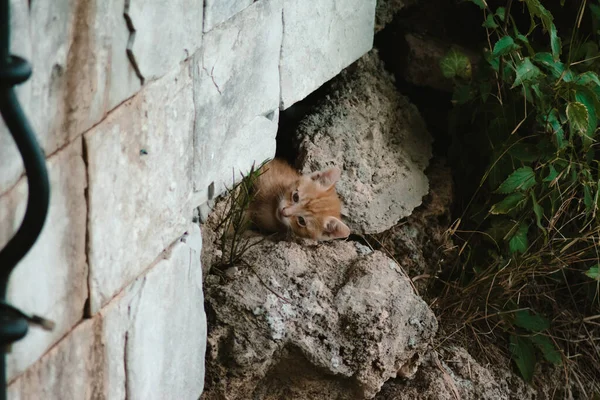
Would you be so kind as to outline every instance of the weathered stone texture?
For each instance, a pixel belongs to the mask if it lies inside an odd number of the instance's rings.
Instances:
[[[314,2],[302,0],[284,0],[284,10],[283,19],[284,31],[281,55],[281,106],[283,110],[297,101],[301,100],[371,49],[373,41],[375,5],[376,0],[323,0]]]
[[[152,80],[158,78],[174,67],[181,61],[188,58],[200,47],[202,39],[203,0],[174,0],[170,1],[158,0],[130,0],[126,13],[135,30],[135,37],[130,48],[142,75],[147,80]]]
[[[105,399],[117,400],[132,399],[155,400],[170,399],[197,399],[202,391],[204,383],[204,357],[206,346],[206,317],[204,313],[200,256],[202,242],[199,226],[189,226],[188,234],[181,242],[174,245],[164,259],[145,275],[139,277],[116,298],[92,318],[81,323],[25,373],[17,378],[10,386],[9,398],[13,400],[72,400]]]
[[[202,272],[200,263],[201,241],[200,230],[197,225],[188,231],[189,235],[173,248],[169,258],[158,263],[148,274],[135,304],[130,305],[131,328],[128,334],[126,364],[130,399],[151,400],[172,399],[196,399],[202,392],[204,385],[204,359],[206,347],[206,320],[202,287]]]
[[[254,0],[205,0],[204,9],[205,7],[204,32],[208,32],[217,25],[225,21],[254,2]]]
[[[127,57],[126,48],[129,32],[123,15],[124,5],[122,0],[93,1],[81,0],[58,0],[53,2],[42,1],[28,2],[21,1],[13,6],[13,53],[26,57],[31,62],[34,72],[31,78],[18,89],[19,98],[40,143],[46,154],[51,154],[75,138],[103,118],[108,111],[136,92],[141,84]],[[0,126],[0,168],[3,172],[0,176],[0,194],[14,184],[24,170],[17,150],[3,122]]]
[[[192,217],[191,195],[192,151],[194,108],[190,71],[187,65],[180,71],[176,71],[148,86],[137,96],[114,111],[100,124],[85,135],[88,158],[89,190],[89,248],[91,309],[95,312],[129,282],[141,273],[171,242],[185,231],[185,227]]]
[[[297,132],[299,147],[299,165],[304,173],[319,170],[335,164],[344,170],[341,179],[336,186],[344,205],[342,212],[353,232],[371,234],[385,231],[410,214],[414,208],[421,204],[422,198],[428,192],[428,181],[424,172],[431,156],[431,138],[416,107],[397,92],[392,78],[386,72],[375,50],[362,58],[354,71],[346,71],[337,78],[332,85],[330,95],[320,103],[318,108],[301,122]]]
[[[202,391],[204,383],[204,357],[206,345],[206,318],[203,305],[202,278],[200,255],[202,243],[199,226],[189,226],[188,235],[173,247],[165,260],[161,261],[145,275],[138,278],[107,306],[100,313],[104,321],[103,330],[106,352],[106,365],[107,399],[196,399]]]
[[[101,322],[100,318],[85,321],[79,325],[29,369],[15,381],[10,384],[8,390],[8,399],[13,400],[90,400],[103,399],[103,346],[101,338],[98,334]]]
[[[378,0],[377,5],[375,17],[375,30],[378,31],[382,29],[389,23],[393,20],[394,16],[407,7],[411,6],[417,2],[417,0]]]
[[[355,243],[338,241],[316,245],[309,243],[273,242],[267,239],[249,250],[244,259],[251,268],[240,264],[234,274],[208,276],[206,282],[206,297],[211,316],[207,357],[207,390],[203,395],[203,399],[339,399],[372,398],[386,380],[398,376],[410,376],[414,371],[414,360],[418,360],[437,328],[436,319],[426,303],[415,294],[408,279],[400,270],[396,263],[381,253]]]
[[[9,379],[22,372],[33,363],[80,320],[88,293],[87,282],[87,268],[85,252],[86,208],[85,191],[86,185],[85,166],[81,156],[82,148],[81,140],[77,140],[48,160],[49,176],[52,188],[49,213],[42,232],[35,245],[12,273],[8,288],[8,301],[27,312],[47,317],[55,322],[56,326],[51,333],[35,327],[31,328],[26,338],[14,344],[8,359],[8,375]],[[12,190],[0,197],[0,249],[4,246],[20,226],[26,208],[28,188],[24,177]]]
[[[202,51],[194,58],[194,98],[196,106],[196,119],[194,148],[195,158],[194,186],[199,195],[198,204],[208,200],[209,186],[214,185],[215,194],[222,192],[226,186],[232,186],[232,175],[247,171],[254,162],[259,163],[275,154],[275,137],[277,132],[279,91],[278,64],[282,31],[281,20],[282,4],[280,0],[256,2],[229,20],[205,34]]]

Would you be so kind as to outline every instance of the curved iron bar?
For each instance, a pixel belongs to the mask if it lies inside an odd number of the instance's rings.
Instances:
[[[37,142],[31,126],[22,111],[14,90],[15,85],[25,82],[31,75],[31,68],[28,62],[23,59],[10,54],[10,0],[0,0],[0,112],[22,157],[28,183],[28,196],[26,212],[20,226],[15,234],[0,252],[0,345],[3,346],[0,363],[0,400],[6,400],[6,362],[4,353],[9,345],[27,335],[28,323],[34,320],[4,302],[11,272],[35,243],[43,227],[48,211],[50,188],[44,155]]]

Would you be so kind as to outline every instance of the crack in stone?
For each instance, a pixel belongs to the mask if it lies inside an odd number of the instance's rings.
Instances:
[[[201,67],[204,72],[210,77],[215,87],[220,95],[222,95],[222,92],[216,81],[214,77],[214,70],[215,66],[213,65],[210,72],[208,70],[204,65],[204,56],[203,54],[201,62],[202,66]]]
[[[125,400],[127,400],[130,398],[129,393],[128,376],[127,349],[129,337],[129,332],[127,331],[125,332],[124,341],[124,351],[123,356],[124,374],[125,396]]]
[[[130,14],[129,16],[130,6],[130,0],[125,0],[124,13],[123,15],[127,25],[129,32],[129,36],[126,50],[127,56],[134,70],[142,85],[144,84],[145,79],[140,69],[134,54],[133,51],[133,47],[135,40],[136,34],[136,30],[134,26]]]
[[[280,90],[279,99],[279,108],[282,110],[286,109],[284,107],[282,84],[282,67],[283,49],[285,33],[285,19],[284,15],[286,10],[282,7],[281,12],[282,26],[282,30],[280,48],[278,68],[279,76],[279,92]]]

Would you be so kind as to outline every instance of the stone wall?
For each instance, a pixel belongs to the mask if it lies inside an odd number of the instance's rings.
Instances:
[[[206,332],[200,260],[201,238],[199,228],[192,223],[194,211],[231,183],[231,169],[244,171],[274,154],[279,112],[308,95],[372,47],[375,0],[204,0],[76,0],[32,1],[12,0],[12,52],[33,62],[34,77],[16,90],[47,157],[52,190],[49,215],[38,243],[10,276],[9,301],[25,311],[45,316],[57,322],[52,333],[32,327],[27,337],[14,345],[8,359],[9,399],[197,399],[203,388]],[[0,246],[4,246],[19,226],[26,205],[27,185],[17,150],[3,124],[0,133]]]

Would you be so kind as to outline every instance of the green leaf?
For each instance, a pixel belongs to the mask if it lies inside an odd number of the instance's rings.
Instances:
[[[579,85],[585,86],[590,88],[594,94],[596,99],[600,99],[600,80],[598,76],[595,72],[591,71],[587,71],[574,78],[574,82]]]
[[[530,340],[526,338],[514,335],[510,335],[510,349],[512,358],[517,366],[521,375],[525,381],[530,382],[533,376],[536,362],[534,348]]]
[[[515,313],[514,325],[515,325],[533,333],[538,333],[543,331],[549,328],[550,324],[548,320],[540,315],[535,313],[531,314],[528,310],[520,310]]]
[[[471,74],[471,64],[469,58],[461,52],[455,49],[451,49],[446,56],[441,59],[440,63],[440,67],[443,75],[447,78],[461,77],[464,78],[470,78]]]
[[[536,217],[536,224],[540,230],[542,230],[546,234],[546,230],[542,224],[542,221],[544,217],[544,210],[539,204],[536,199],[534,194],[532,190],[532,196],[533,210]]]
[[[553,342],[546,336],[537,334],[531,337],[531,340],[541,352],[545,359],[549,362],[557,366],[562,365],[562,357],[560,352],[556,348]]]
[[[562,76],[565,71],[565,67],[563,63],[559,61],[554,60],[552,54],[545,52],[539,52],[534,55],[533,60],[541,65],[547,69],[554,78],[558,79]]]
[[[513,145],[508,151],[510,155],[520,161],[527,162],[533,162],[537,160],[540,156],[539,152],[536,147],[530,144],[520,142]]]
[[[499,7],[496,12],[496,16],[502,21],[505,21],[505,15],[506,11],[504,7]]]
[[[523,167],[516,170],[508,176],[508,178],[500,185],[496,191],[496,193],[506,194],[514,192],[518,190],[525,191],[532,187],[536,184],[535,177],[535,173],[531,167]]]
[[[544,118],[547,124],[547,129],[555,134],[553,138],[557,148],[561,150],[565,148],[567,144],[565,140],[565,136],[563,128],[558,118],[559,118],[558,114],[556,109],[552,109],[550,113],[547,114]]]
[[[509,250],[510,254],[521,253],[525,253],[529,245],[527,237],[528,229],[528,225],[524,223],[520,223],[516,233],[512,237],[509,242]]]
[[[549,173],[547,177],[543,179],[543,182],[550,182],[554,180],[558,175],[558,173],[554,166],[551,163],[549,166]]]
[[[487,28],[491,28],[493,29],[498,28],[499,25],[495,22],[493,14],[488,14],[486,19],[482,25],[483,27]]]
[[[597,108],[600,104],[596,104],[598,100],[593,92],[588,88],[584,86],[578,87],[575,95],[575,99],[580,103],[584,105],[587,110],[588,116],[588,121],[587,128],[585,132],[585,135],[591,138],[596,130],[598,123],[598,119],[597,117],[599,109]]]
[[[481,8],[481,9],[485,9],[486,6],[483,0],[467,0],[475,4]]]
[[[541,20],[544,30],[550,31],[553,19],[552,15],[547,9],[543,7],[539,0],[524,0],[527,6],[530,14],[537,17]]]
[[[570,125],[571,131],[577,133],[581,135],[585,135],[588,129],[589,122],[589,118],[588,111],[584,104],[580,102],[572,102],[567,105],[566,110],[566,114]]]
[[[520,192],[516,192],[518,193],[513,193],[504,198],[503,200],[497,203],[492,206],[489,212],[494,215],[501,214],[506,214],[521,204],[525,200],[526,196]]]
[[[596,265],[591,267],[590,269],[585,272],[585,275],[592,279],[594,279],[600,281],[600,264],[596,264]]]
[[[552,54],[554,58],[554,61],[558,61],[561,53],[561,40],[558,36],[556,27],[554,23],[552,23],[550,27],[550,40],[551,44]]]
[[[508,54],[509,53],[520,48],[520,46],[515,43],[511,36],[504,36],[495,43],[492,53],[493,56],[496,57]]]
[[[522,61],[517,64],[516,71],[516,78],[512,88],[524,83],[534,80],[543,74],[540,69],[532,63],[529,57],[525,57]]]

